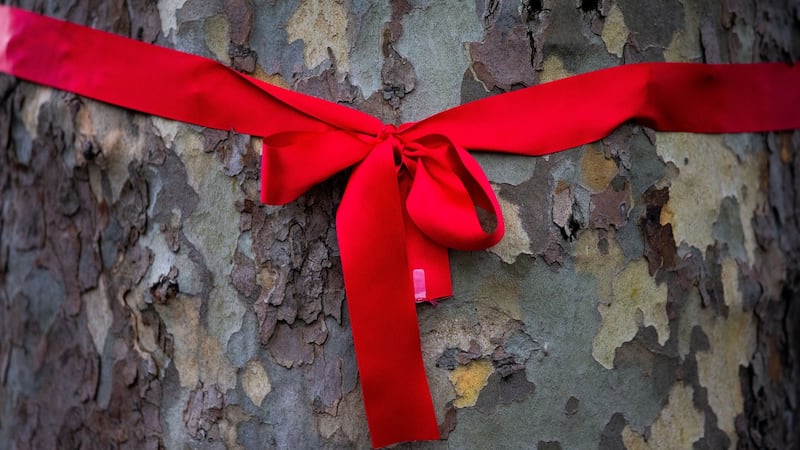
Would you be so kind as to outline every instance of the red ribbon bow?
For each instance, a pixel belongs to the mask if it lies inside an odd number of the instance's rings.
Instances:
[[[438,428],[421,357],[415,303],[452,295],[447,248],[470,250],[488,248],[502,238],[503,223],[498,202],[485,175],[466,149],[513,153],[534,156],[559,151],[601,139],[630,118],[658,130],[721,133],[800,128],[800,67],[777,64],[719,65],[650,63],[606,69],[465,104],[414,123],[393,127],[357,111],[270,85],[238,73],[214,61],[158,47],[0,5],[0,70],[18,77],[135,110],[203,126],[263,136],[262,165],[262,200],[275,205],[290,202],[315,184],[348,167],[355,166],[337,214],[337,229],[348,303],[369,426],[374,446],[385,446],[399,441],[439,439]],[[495,222],[484,228],[477,212],[482,209],[494,215]]]
[[[381,446],[404,440],[438,439],[438,428],[428,388],[421,354],[414,302],[451,296],[452,292],[447,249],[473,250],[486,248],[498,242],[503,234],[503,223],[498,202],[483,172],[469,153],[445,135],[414,133],[414,123],[397,128],[388,124],[372,135],[338,130],[307,133],[278,133],[265,138],[262,154],[262,202],[274,204],[292,201],[313,185],[352,165],[356,165],[337,213],[337,229],[352,327],[366,407],[374,445]],[[491,232],[483,230],[475,207],[493,212],[496,222]]]

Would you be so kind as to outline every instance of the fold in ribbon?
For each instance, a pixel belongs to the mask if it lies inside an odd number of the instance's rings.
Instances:
[[[616,67],[503,94],[452,108],[423,120],[394,127],[358,111],[261,82],[210,60],[147,44],[13,8],[0,5],[0,72],[130,109],[198,125],[262,136],[262,201],[272,204],[289,203],[315,184],[348,167],[354,167],[337,214],[337,228],[348,306],[372,443],[376,448],[402,441],[439,439],[439,432],[422,361],[415,303],[452,295],[447,249],[480,250],[496,244],[503,235],[503,221],[498,202],[484,173],[467,150],[492,151],[534,156],[556,152],[601,139],[625,121],[632,120],[658,130],[714,133],[767,131],[800,128],[800,67],[780,64],[712,65],[678,63],[650,63]],[[488,227],[481,223],[479,209],[495,217]]]

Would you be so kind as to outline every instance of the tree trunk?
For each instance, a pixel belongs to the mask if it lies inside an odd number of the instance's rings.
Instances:
[[[0,202],[0,448],[363,448],[369,445],[334,229],[334,216],[347,174],[333,177],[286,207],[269,207],[258,202],[260,140],[138,114],[0,75]],[[602,141],[546,157],[478,156],[503,205],[507,237],[488,252],[452,252],[454,298],[418,308],[424,358],[443,438],[439,442],[402,444],[401,448],[797,448],[798,441],[800,237],[800,132],[718,135],[659,133],[628,123]],[[395,123],[417,120],[459,103],[595,69],[642,61],[746,62],[797,60],[800,53],[800,3],[790,0],[442,1],[180,0],[21,1],[26,9],[218,60],[266,81],[349,105]]]

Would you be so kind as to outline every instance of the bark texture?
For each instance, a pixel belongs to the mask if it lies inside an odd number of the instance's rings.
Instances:
[[[333,223],[346,174],[332,178],[289,206],[271,207],[258,204],[259,139],[157,119],[0,75],[0,448],[365,448],[369,443],[349,328]],[[655,132],[627,124],[602,141],[543,158],[478,156],[499,196],[508,226],[506,239],[488,252],[452,253],[455,298],[418,308],[425,360],[443,437],[439,442],[402,444],[400,448],[698,448],[797,448],[800,429],[797,404],[800,387],[800,132],[716,136]],[[797,61],[800,56],[800,3],[793,0],[535,0],[327,1],[289,0],[33,1],[11,2],[34,11],[219,60],[262,79],[367,111],[390,123],[415,120],[465,101],[600,68],[640,61],[746,62]]]

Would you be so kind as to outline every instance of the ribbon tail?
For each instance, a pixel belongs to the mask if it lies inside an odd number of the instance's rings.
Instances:
[[[371,116],[337,104],[260,82],[213,60],[149,44],[0,4],[0,71],[23,79],[141,112],[212,128],[262,136],[284,131],[326,131],[332,127],[368,131],[380,126],[379,121]]]
[[[800,64],[790,65],[779,63],[743,64],[641,63],[608,68],[486,98],[449,109],[409,126],[404,133],[406,140],[415,140],[431,134],[449,135],[456,144],[466,149],[514,153],[533,156],[552,153],[602,139],[617,127],[631,119],[658,130],[711,133],[771,131],[800,128]]]
[[[430,239],[416,224],[406,208],[402,208],[405,227],[405,237],[408,260],[408,268],[413,284],[415,301],[420,302],[426,301],[431,302],[452,296],[452,287],[450,265],[448,248]],[[412,180],[407,173],[401,173],[399,180],[402,202],[407,205],[407,200],[412,184]]]
[[[413,285],[409,272],[409,264],[405,240],[404,218],[391,145],[381,142],[353,172],[337,214],[337,228],[347,299],[367,418],[374,447],[381,447],[404,441],[439,439],[438,427],[422,359]]]

